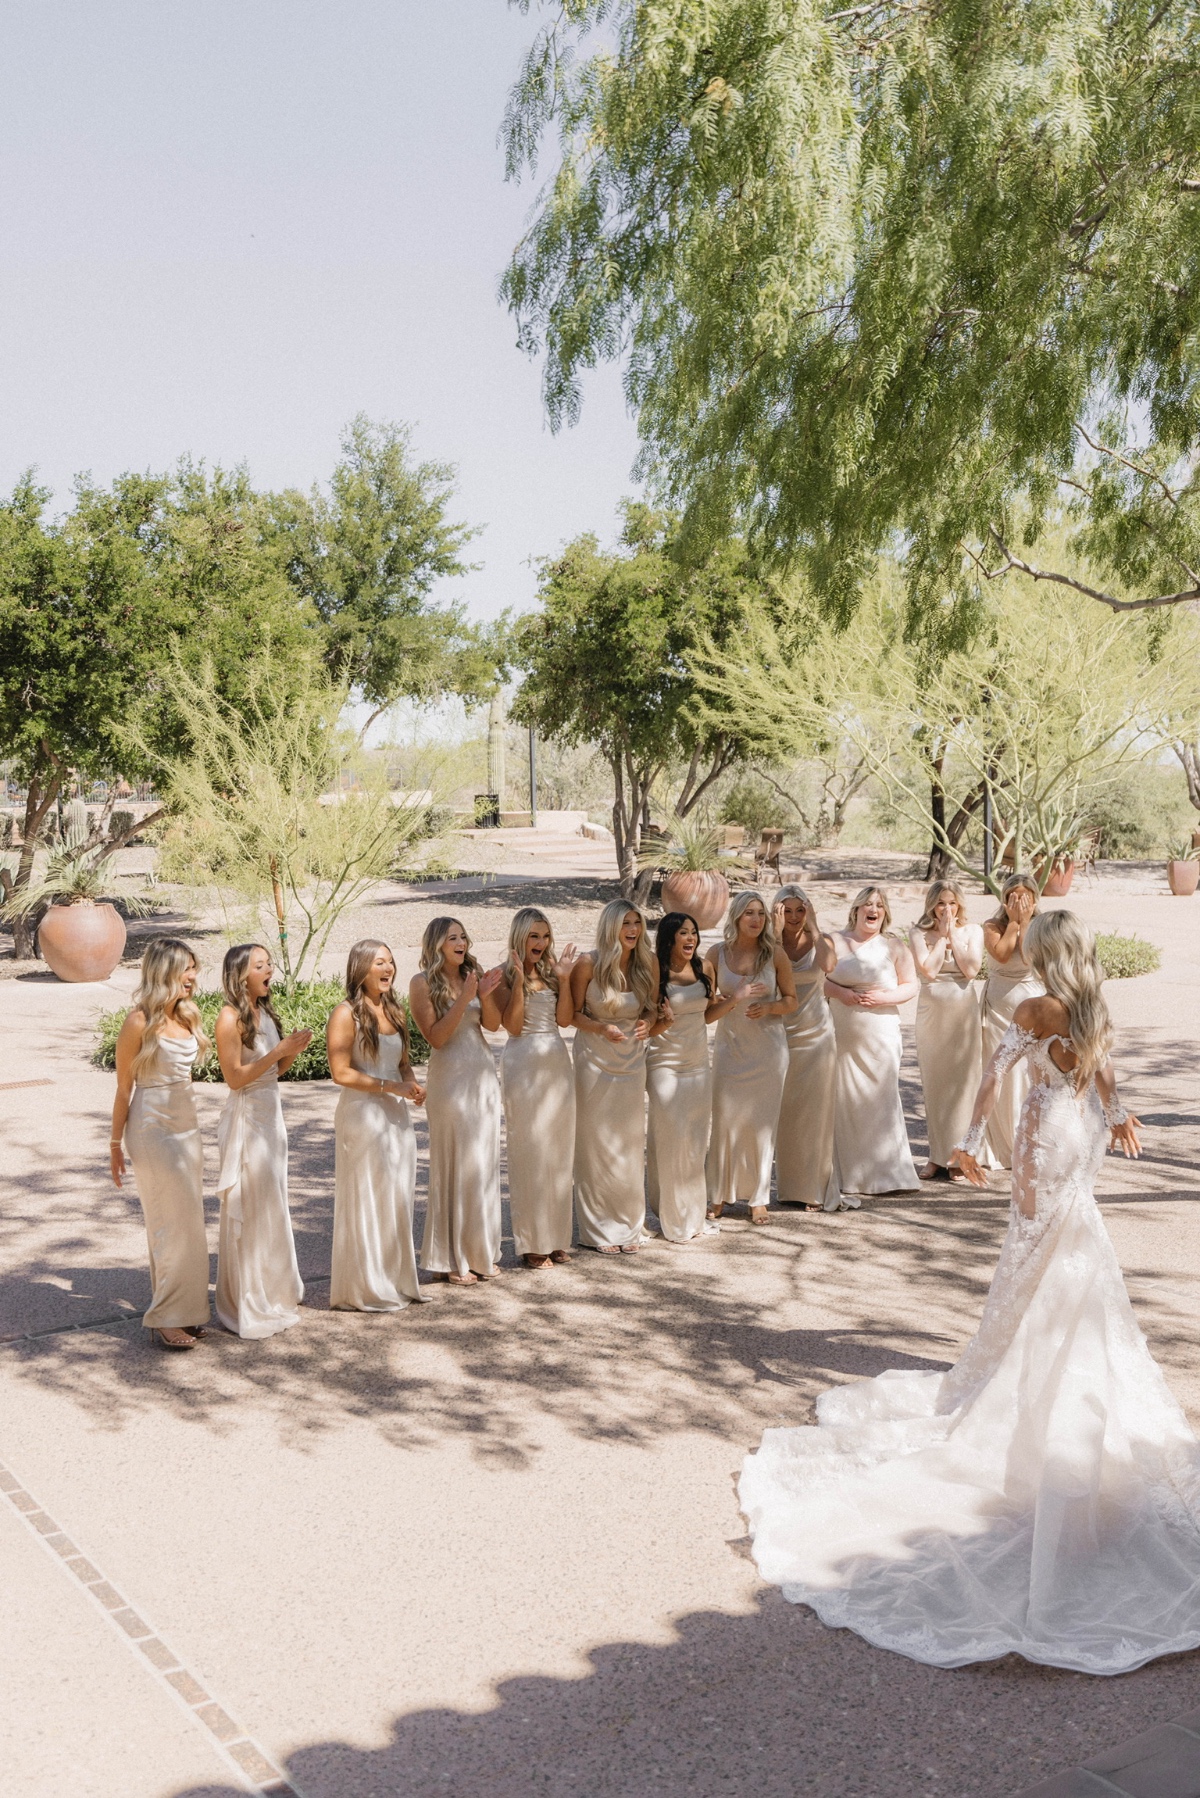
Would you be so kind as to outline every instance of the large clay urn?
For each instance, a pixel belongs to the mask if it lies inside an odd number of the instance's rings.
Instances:
[[[1167,874],[1171,893],[1177,896],[1188,896],[1194,894],[1200,881],[1200,862],[1193,859],[1181,860],[1171,860],[1167,861]]]
[[[691,914],[701,930],[710,929],[722,919],[729,902],[729,887],[724,875],[709,871],[676,871],[665,876],[662,887],[662,904],[664,913],[675,911]]]
[[[1066,895],[1071,888],[1075,866],[1073,858],[1065,861],[1056,861],[1044,887],[1044,895],[1048,897],[1061,897]]]
[[[94,982],[106,980],[119,963],[126,944],[126,925],[112,904],[78,901],[70,904],[53,904],[46,912],[38,928],[38,944],[41,955],[56,976],[65,982]]]

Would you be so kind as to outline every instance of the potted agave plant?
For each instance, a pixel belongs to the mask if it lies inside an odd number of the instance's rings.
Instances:
[[[1194,894],[1200,881],[1200,849],[1184,840],[1170,845],[1167,864],[1167,875],[1171,893],[1177,896],[1188,896]]]
[[[5,902],[0,907],[0,916],[7,920],[40,916],[36,935],[40,954],[60,981],[89,982],[106,980],[122,958],[126,942],[126,924],[110,899],[106,898],[105,863],[103,858],[80,853],[77,847],[68,847],[51,856],[44,877],[13,895],[10,882],[5,881]],[[122,896],[121,904],[130,915],[144,915],[154,908],[144,900]]]
[[[729,885],[719,870],[722,857],[717,831],[688,820],[674,823],[670,842],[657,844],[643,853],[639,864],[642,868],[663,873],[662,902],[664,912],[683,911],[693,916],[700,929],[710,929],[722,919],[729,902]]]

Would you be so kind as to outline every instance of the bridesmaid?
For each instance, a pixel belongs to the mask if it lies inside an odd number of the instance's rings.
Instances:
[[[988,959],[988,974],[983,993],[982,1064],[986,1066],[1008,1028],[1017,1006],[1026,999],[1043,995],[1044,988],[1027,957],[1025,945],[1029,923],[1038,910],[1039,893],[1036,882],[1031,875],[1015,873],[1004,882],[999,910],[982,927]],[[999,1166],[1011,1168],[1013,1139],[1028,1085],[1025,1059],[1021,1059],[1004,1077],[987,1129],[987,1145]]]
[[[836,1037],[823,982],[838,958],[831,938],[820,930],[812,902],[799,885],[784,885],[775,897],[774,920],[778,941],[790,965],[797,997],[797,1009],[783,1020],[789,1055],[776,1146],[776,1184],[779,1203],[835,1211],[857,1207],[859,1200],[841,1195],[834,1171],[834,1097],[836,1074]]]
[[[599,915],[595,951],[581,956],[570,975],[575,1025],[576,1135],[574,1165],[575,1200],[580,1242],[608,1255],[636,1252],[644,1239],[645,1211],[644,1157],[645,1131],[646,1041],[658,1009],[656,971],[641,911],[622,899],[608,903]]]
[[[651,1026],[647,1051],[649,1110],[647,1149],[647,1185],[650,1204],[668,1241],[685,1242],[702,1235],[719,1234],[719,1224],[706,1220],[705,1165],[711,1125],[712,1081],[709,1059],[707,1024],[730,1009],[731,1002],[716,998],[712,981],[699,956],[700,930],[693,916],[674,911],[662,917],[656,932],[659,1006],[657,1021]]]
[[[424,930],[420,972],[410,982],[409,1000],[414,1020],[431,1047],[427,1083],[426,1108],[429,1130],[429,1189],[420,1265],[458,1287],[498,1274],[501,1248],[500,1142],[501,1100],[493,1053],[482,1034],[482,1003],[500,987],[500,969],[484,974],[470,950],[470,938],[457,918],[435,917]]]
[[[860,890],[851,906],[847,929],[834,935],[839,958],[825,984],[832,1006],[838,1052],[835,1092],[835,1162],[842,1192],[876,1194],[917,1189],[920,1183],[910,1150],[899,1090],[902,1040],[898,1006],[917,996],[919,985],[908,945],[888,936],[892,913],[881,888],[870,886]]]
[[[341,1090],[335,1116],[335,1197],[330,1309],[393,1311],[426,1298],[419,1285],[413,1237],[413,1218],[417,1156],[409,1103],[422,1104],[425,1095],[410,1066],[405,1016],[395,991],[396,966],[389,947],[380,941],[366,938],[349,949],[346,972],[346,999],[330,1014],[326,1035],[331,1076]]]
[[[961,1179],[949,1170],[950,1155],[970,1125],[975,1095],[982,1074],[980,1004],[975,982],[983,961],[983,929],[969,923],[962,889],[948,881],[934,881],[927,890],[923,912],[910,933],[910,946],[920,985],[915,1030],[929,1141],[929,1159],[920,1176],[924,1180]]]
[[[170,1350],[191,1350],[209,1321],[209,1262],[202,1193],[203,1152],[191,1081],[193,1063],[210,1048],[193,995],[199,973],[194,953],[186,942],[166,936],[149,945],[142,959],[140,984],[116,1042],[117,1085],[110,1136],[110,1167],[117,1188],[127,1168],[121,1140],[127,1140],[147,1232],[153,1300],[142,1321],[159,1347]]]
[[[723,943],[710,951],[705,964],[715,991],[725,1001],[714,1048],[712,1128],[706,1170],[709,1217],[718,1219],[728,1203],[747,1202],[753,1225],[767,1223],[775,1142],[788,1066],[787,1038],[781,1020],[795,1011],[797,1004],[790,962],[775,941],[770,915],[759,893],[747,890],[734,897],[725,922]]]
[[[269,996],[273,969],[269,953],[262,945],[244,944],[229,949],[223,962],[222,983],[227,1003],[218,1016],[215,1033],[222,1074],[229,1090],[218,1128],[220,1221],[215,1307],[222,1326],[243,1338],[264,1339],[300,1321],[297,1307],[303,1297],[288,1206],[287,1181],[288,1144],[277,1082],[312,1040],[312,1030],[296,1030],[285,1037]]]
[[[569,1262],[573,1228],[572,1181],[575,1132],[575,1093],[571,1058],[560,1032],[574,1017],[569,978],[579,956],[570,944],[556,960],[551,925],[542,911],[526,906],[517,911],[511,924],[507,959],[498,988],[483,1003],[483,1022],[493,1029],[493,1016],[509,1034],[501,1059],[501,1080],[506,1124],[509,1201],[515,1251],[532,1270]]]

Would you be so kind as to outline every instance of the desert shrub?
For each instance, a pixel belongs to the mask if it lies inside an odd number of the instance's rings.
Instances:
[[[1198,819],[1189,802],[1182,774],[1178,767],[1141,765],[1124,771],[1099,791],[1084,794],[1084,804],[1091,825],[1099,831],[1098,854],[1105,859],[1148,859],[1165,856],[1171,840],[1190,834]]]
[[[1101,933],[1096,938],[1097,955],[1108,979],[1131,978],[1157,970],[1161,963],[1161,953],[1157,946],[1135,936]]]
[[[740,775],[723,796],[719,812],[720,823],[743,824],[752,839],[765,829],[790,826],[794,822],[789,809],[781,800],[779,794],[752,771]]]
[[[109,823],[109,834],[111,838],[119,838],[134,827],[135,819],[135,814],[127,810],[117,810],[112,813]]]

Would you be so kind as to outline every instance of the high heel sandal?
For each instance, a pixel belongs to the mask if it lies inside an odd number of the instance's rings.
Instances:
[[[162,1330],[152,1326],[151,1333],[152,1340],[159,1349],[169,1352],[188,1352],[196,1346],[196,1341],[193,1336],[188,1342],[171,1342],[167,1340]]]

